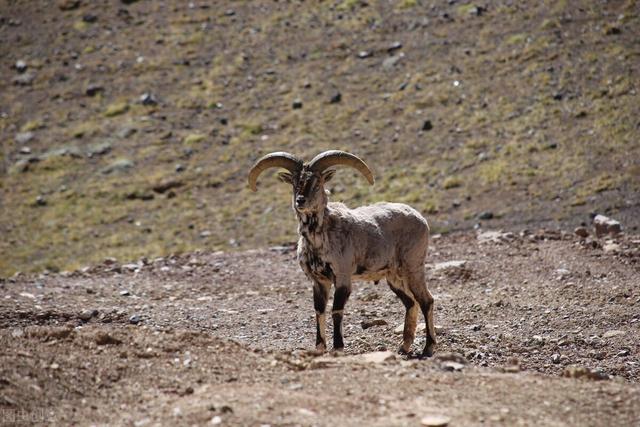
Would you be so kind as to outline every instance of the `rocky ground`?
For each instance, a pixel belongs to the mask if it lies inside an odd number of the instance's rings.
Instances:
[[[511,1],[339,0],[319,2],[270,1],[0,0],[0,279],[0,425],[423,425],[640,426],[640,241],[639,48],[640,10],[635,0],[515,2]],[[295,222],[289,206],[290,189],[266,173],[256,194],[246,190],[246,170],[266,152],[286,150],[308,159],[326,149],[343,149],[361,155],[373,168],[377,185],[369,188],[353,171],[341,170],[329,186],[333,199],[353,206],[383,200],[409,203],[429,217],[435,235],[425,269],[436,300],[437,354],[428,360],[396,355],[404,309],[384,284],[358,283],[347,306],[344,354],[313,354],[315,329],[310,287],[296,263],[293,245]],[[625,227],[618,237],[593,237],[593,230],[577,230],[600,212],[619,219]],[[425,342],[421,332],[414,347],[418,351]]]
[[[640,422],[640,312],[640,235],[622,235],[616,238],[585,238],[556,230],[524,230],[519,233],[484,232],[434,236],[426,266],[429,285],[436,299],[436,322],[439,340],[437,355],[428,361],[394,354],[401,338],[397,330],[403,319],[403,307],[384,284],[358,283],[347,306],[344,355],[313,355],[314,321],[310,287],[297,265],[292,245],[236,253],[204,252],[122,264],[112,259],[77,271],[35,276],[20,275],[0,282],[0,422],[78,425],[453,425],[634,426]],[[424,340],[420,333],[414,348],[420,350]]]

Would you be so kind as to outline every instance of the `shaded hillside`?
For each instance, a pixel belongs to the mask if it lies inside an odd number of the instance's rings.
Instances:
[[[371,189],[351,171],[342,171],[332,184],[333,197],[352,205],[381,200],[406,201],[426,213],[438,232],[474,226],[484,212],[490,227],[560,223],[571,225],[589,220],[590,212],[608,212],[629,228],[640,225],[640,150],[639,146],[640,8],[636,1],[531,3],[488,1],[480,3],[410,0],[393,1],[291,2],[208,2],[32,1],[1,1],[0,13],[0,64],[5,78],[0,81],[0,141],[2,145],[0,275],[37,270],[68,270],[112,256],[124,260],[183,251],[257,247],[294,240],[295,222],[289,209],[288,188],[266,175],[256,195],[246,190],[246,171],[260,154],[284,149],[308,158],[327,148],[345,149],[361,155],[373,168],[378,182]]]

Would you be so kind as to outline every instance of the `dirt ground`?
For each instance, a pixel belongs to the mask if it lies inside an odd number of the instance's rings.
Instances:
[[[435,415],[452,425],[632,426],[640,424],[640,310],[640,236],[622,236],[612,243],[604,240],[582,240],[571,234],[549,230],[526,232],[519,233],[463,234],[435,237],[426,265],[430,287],[436,299],[436,322],[439,340],[436,357],[426,360],[379,352],[396,349],[402,337],[394,331],[404,318],[402,305],[384,284],[358,283],[347,306],[344,355],[312,355],[315,327],[310,286],[299,269],[292,245],[237,253],[200,253],[120,264],[113,260],[78,271],[45,276],[19,277],[0,282],[0,425],[22,424],[95,425],[416,425],[436,423]],[[425,339],[420,333],[413,348],[420,351]]]

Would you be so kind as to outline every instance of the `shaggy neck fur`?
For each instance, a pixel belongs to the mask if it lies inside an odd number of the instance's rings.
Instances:
[[[319,238],[324,222],[327,209],[326,207],[322,210],[317,212],[303,213],[296,211],[299,224],[298,229],[298,233],[308,241],[311,243],[315,244],[319,243]]]

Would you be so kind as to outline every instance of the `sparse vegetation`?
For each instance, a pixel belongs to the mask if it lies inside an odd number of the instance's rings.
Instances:
[[[124,102],[115,102],[117,103],[110,104],[106,109],[104,113],[105,117],[112,117],[120,115],[125,113],[129,110],[129,106],[128,103]]]
[[[503,208],[490,225],[504,227],[544,217],[571,224],[587,221],[589,212],[609,210],[634,227],[640,217],[624,200],[634,200],[638,190],[638,57],[636,45],[640,18],[634,2],[611,2],[598,8],[564,1],[521,5],[501,1],[434,4],[411,0],[377,4],[348,0],[323,5],[243,2],[230,3],[211,26],[212,8],[159,7],[151,2],[137,2],[134,7],[145,16],[145,26],[114,17],[118,10],[105,9],[95,25],[81,20],[90,3],[33,28],[34,36],[0,45],[2,67],[14,77],[21,75],[12,67],[23,57],[36,77],[31,86],[6,85],[2,92],[7,117],[0,118],[3,170],[0,185],[2,203],[0,277],[20,270],[71,269],[112,256],[124,260],[185,250],[249,248],[282,243],[295,237],[295,224],[287,203],[289,195],[273,176],[265,176],[259,195],[246,193],[246,171],[259,155],[280,149],[308,157],[330,148],[353,151],[375,166],[376,186],[370,190],[344,170],[334,179],[335,197],[351,206],[383,200],[407,201],[427,214],[435,230],[468,228],[489,199]],[[149,196],[150,183],[175,178],[185,183],[171,192]],[[403,44],[392,55],[405,54],[391,69],[381,66],[392,40]],[[28,1],[15,13],[28,22],[42,3]],[[33,58],[39,40],[47,40],[49,51],[61,54]],[[149,91],[162,102],[146,107],[135,101]],[[94,96],[84,94],[89,83],[98,83],[105,89]],[[27,145],[15,142],[17,132],[34,132]],[[25,27],[2,27],[10,41]],[[125,158],[135,166],[104,172]],[[451,208],[451,198],[468,199],[460,208]],[[273,209],[268,221],[255,204]],[[341,92],[340,103],[328,102],[335,89]],[[297,97],[305,103],[301,110],[290,107]],[[47,205],[33,205],[39,194],[47,198]],[[258,227],[270,227],[271,234],[255,233]],[[429,131],[421,131],[425,119],[433,124]],[[203,229],[212,233],[206,240],[199,236]],[[97,31],[108,24],[112,31]]]

